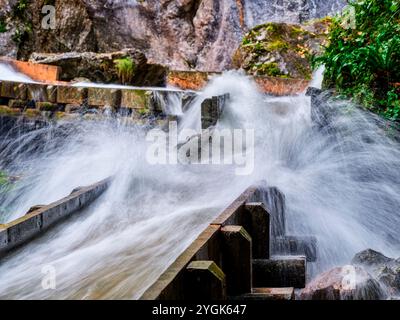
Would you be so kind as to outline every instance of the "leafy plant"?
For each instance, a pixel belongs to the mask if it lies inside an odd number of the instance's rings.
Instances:
[[[21,17],[25,12],[25,11],[28,7],[29,4],[29,0],[18,0],[16,4],[14,5],[13,10],[13,15],[17,17]]]
[[[118,74],[119,80],[120,78],[121,83],[125,84],[129,84],[132,80],[136,70],[136,66],[132,58],[127,57],[125,58],[113,60]]]
[[[398,90],[398,82],[400,82],[400,0],[358,0],[351,1],[345,15],[340,15],[334,18],[329,33],[329,43],[323,55],[314,59],[315,65],[324,64],[326,68],[324,83],[325,87],[336,88],[338,92],[352,98],[369,109],[393,120],[400,120],[399,110],[400,90]],[[353,18],[354,25],[350,27],[346,23]]]
[[[29,26],[24,26],[24,28],[20,28],[16,29],[15,33],[13,34],[12,39],[17,45],[21,45],[29,36],[29,34],[32,32]]]

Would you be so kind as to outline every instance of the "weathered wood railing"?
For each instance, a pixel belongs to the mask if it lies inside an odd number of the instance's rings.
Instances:
[[[306,256],[271,256],[271,249],[276,250],[272,245],[271,238],[285,237],[284,210],[284,196],[275,188],[250,187],[213,221],[141,297],[142,300],[190,300],[199,299],[218,300],[243,298],[248,299],[294,299],[294,288],[301,288],[305,286],[306,280]],[[292,248],[292,254],[299,254],[296,250],[305,252],[308,244],[297,248]],[[294,236],[291,240],[296,241]]]
[[[49,229],[75,213],[79,212],[90,204],[100,196],[108,187],[112,178],[108,178],[92,185],[76,189],[68,196],[60,200],[49,205],[38,207],[22,217],[5,225],[0,225],[0,258],[14,249],[27,243],[34,238],[43,234]]]

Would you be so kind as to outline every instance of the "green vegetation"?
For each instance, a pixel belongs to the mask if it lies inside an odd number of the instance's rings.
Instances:
[[[0,17],[0,33],[5,33],[7,30],[7,24],[4,19],[5,18]]]
[[[27,0],[18,0],[14,7],[13,8],[13,15],[16,17],[20,17],[24,14],[26,9],[27,9],[29,5],[29,1]]]
[[[28,10],[31,0],[18,0],[13,8],[12,15],[13,20],[19,22],[15,32],[12,37],[13,41],[19,46],[22,46],[23,42],[29,39],[29,37],[33,30],[32,19],[29,14],[29,10]]]
[[[136,66],[134,61],[129,57],[125,57],[127,58],[123,58],[114,60],[114,62],[118,75],[119,78],[122,84],[129,84],[132,80],[136,70]]]
[[[334,17],[329,33],[329,43],[323,55],[315,59],[316,65],[324,64],[326,68],[324,86],[328,88],[336,88],[339,94],[352,98],[367,108],[391,120],[400,121],[400,0],[361,0],[351,2],[347,10],[340,16]]]
[[[269,23],[257,26],[248,33],[244,38],[241,45],[232,58],[234,67],[243,69],[255,76],[269,76],[287,78],[311,79],[312,74],[311,61],[311,57],[320,50],[321,45],[326,39],[326,32],[330,21],[327,19],[323,21],[316,21],[306,27],[282,23]]]
[[[18,29],[17,29],[14,34],[13,33],[12,40],[18,45],[19,45],[23,42],[26,37],[26,34],[24,30]]]
[[[271,76],[284,76],[281,71],[277,63],[262,63],[254,66],[254,70],[256,70],[261,74]]]
[[[146,108],[142,108],[138,110],[138,114],[141,116],[145,116],[149,114],[150,110]]]

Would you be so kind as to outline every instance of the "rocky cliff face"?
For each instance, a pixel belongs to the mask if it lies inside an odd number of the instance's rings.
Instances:
[[[300,23],[304,22],[311,19],[320,18],[324,17],[333,13],[339,12],[344,6],[346,2],[345,0],[250,0],[245,2],[245,18],[247,27],[252,28],[258,25],[268,22]]]
[[[343,0],[219,0],[71,0],[67,1],[57,0],[50,1],[40,0],[22,1],[30,4],[15,17],[11,13],[20,0],[0,0],[1,7],[0,16],[6,17],[7,32],[0,33],[0,55],[9,55],[27,59],[32,52],[53,52],[86,51],[107,52],[130,48],[138,49],[145,53],[149,60],[155,63],[167,65],[175,69],[191,69],[221,71],[231,65],[231,56],[239,45],[244,35],[253,25],[269,21],[299,22],[305,19],[321,16],[342,6]],[[44,30],[41,26],[42,15],[41,7],[50,2],[56,6],[56,30]]]

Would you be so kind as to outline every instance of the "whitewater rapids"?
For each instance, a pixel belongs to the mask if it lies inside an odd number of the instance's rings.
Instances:
[[[400,171],[400,147],[388,135],[379,119],[347,103],[331,103],[325,107],[332,111],[330,122],[332,130],[318,130],[311,121],[310,99],[302,95],[295,97],[267,97],[259,92],[255,84],[245,76],[234,73],[228,73],[214,79],[202,93],[202,98],[229,92],[231,98],[218,125],[220,129],[255,129],[255,135],[254,158],[254,172],[247,176],[236,176],[234,166],[192,165],[149,165],[145,158],[146,150],[145,131],[140,127],[125,126],[117,118],[97,123],[85,121],[69,124],[59,124],[18,138],[2,152],[0,166],[10,172],[23,176],[16,190],[2,200],[9,213],[1,218],[5,221],[20,216],[33,205],[49,203],[69,194],[75,186],[86,185],[110,176],[115,177],[109,190],[83,213],[3,260],[0,266],[0,299],[137,299],[220,212],[251,184],[265,179],[270,186],[277,186],[287,197],[287,233],[295,235],[312,235],[317,237],[319,260],[312,268],[313,274],[349,263],[354,254],[367,248],[372,248],[394,257],[400,256],[398,233],[400,226]],[[186,111],[181,122],[183,127],[198,127],[200,119],[200,98]],[[56,290],[43,290],[43,270],[50,266],[56,271]],[[46,141],[39,148],[34,144],[38,135]]]

